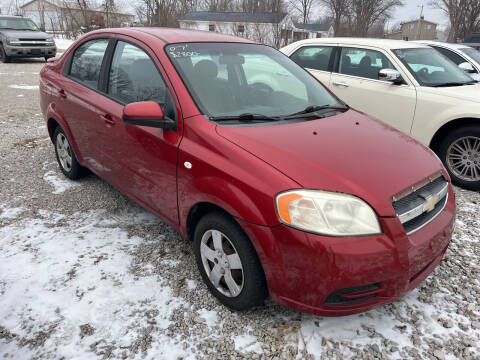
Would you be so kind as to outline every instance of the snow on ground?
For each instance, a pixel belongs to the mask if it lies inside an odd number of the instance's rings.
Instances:
[[[54,38],[55,43],[57,48],[57,52],[61,53],[68,49],[68,48],[75,40],[66,39],[62,38]]]
[[[62,193],[68,189],[73,188],[71,187],[79,186],[79,184],[63,176],[62,178],[58,177],[55,171],[51,170],[44,174],[44,180],[51,184],[51,185],[54,189],[53,194],[58,194]]]
[[[29,90],[38,90],[39,88],[39,86],[37,85],[27,85],[23,84],[17,85],[19,84],[12,84],[14,85],[9,85],[9,87],[14,89]]]

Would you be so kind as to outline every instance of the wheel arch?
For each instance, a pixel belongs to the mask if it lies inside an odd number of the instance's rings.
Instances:
[[[218,205],[211,202],[204,201],[195,204],[191,207],[188,213],[186,221],[186,234],[188,240],[193,241],[194,232],[197,225],[201,218],[206,215],[213,212],[220,212],[228,216],[233,219],[235,217],[226,210]]]
[[[476,118],[472,118],[468,117],[469,118],[461,118],[449,121],[441,126],[435,133],[430,142],[429,146],[433,151],[437,153],[442,140],[448,135],[448,133],[460,127],[472,125],[480,127],[480,119]]]
[[[47,128],[50,138],[52,142],[54,141],[53,136],[54,138],[55,129],[59,126],[60,126],[57,120],[56,121],[53,117],[49,117],[47,121]]]

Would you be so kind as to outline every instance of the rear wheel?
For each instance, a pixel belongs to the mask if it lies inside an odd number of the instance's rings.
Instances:
[[[198,267],[202,277],[212,294],[224,305],[235,310],[245,310],[263,304],[268,292],[264,273],[253,245],[237,223],[227,215],[220,212],[206,214],[199,222],[195,230],[194,241],[194,250]]]
[[[86,168],[82,167],[78,162],[71,145],[65,133],[59,125],[54,132],[54,142],[55,150],[57,161],[63,174],[69,178],[73,180],[83,177],[88,173]]]
[[[446,167],[451,177],[454,184],[466,189],[475,190],[480,190],[480,127],[476,126],[466,126],[454,130],[445,137],[440,144],[438,153],[440,158]]]
[[[0,61],[3,63],[9,63],[11,59],[7,56],[2,44],[0,44]]]

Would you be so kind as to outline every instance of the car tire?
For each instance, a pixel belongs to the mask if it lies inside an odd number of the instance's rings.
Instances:
[[[453,184],[463,188],[476,191],[480,190],[480,126],[464,126],[451,131],[441,142],[438,148],[438,155],[445,166],[452,180]]]
[[[60,168],[64,175],[70,179],[75,180],[83,177],[88,174],[87,169],[83,167],[79,164],[75,155],[72,147],[68,138],[62,128],[59,125],[54,132],[54,143],[56,158]]]
[[[2,44],[0,44],[0,62],[5,63],[9,63],[11,59],[11,58],[7,56]]]
[[[268,294],[267,284],[263,270],[256,252],[252,244],[239,225],[229,216],[220,212],[215,212],[206,215],[200,219],[194,233],[194,239],[193,244],[198,268],[204,281],[211,292],[222,304],[233,310],[246,310],[256,306],[262,305]]]

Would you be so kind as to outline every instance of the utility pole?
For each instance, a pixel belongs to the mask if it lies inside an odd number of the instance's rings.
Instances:
[[[421,22],[423,14],[424,6],[423,4],[418,6],[421,10],[420,11],[420,16],[418,21],[418,25],[417,32],[416,40],[420,40],[421,32],[421,30],[422,22]]]

